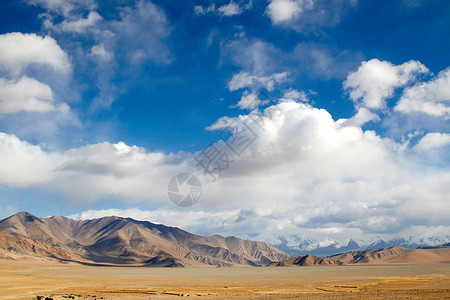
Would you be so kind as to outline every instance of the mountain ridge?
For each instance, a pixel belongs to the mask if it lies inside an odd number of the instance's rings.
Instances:
[[[217,266],[250,265],[254,266],[267,265],[273,262],[289,258],[287,254],[265,243],[245,240],[234,237],[223,237],[219,235],[203,236],[193,234],[176,227],[171,227],[159,224],[114,216],[88,220],[74,220],[61,216],[54,216],[47,218],[39,218],[27,212],[21,212],[0,221],[0,231],[16,236],[37,240],[73,253],[88,261],[105,264],[145,264],[166,262],[170,261],[173,266],[190,265],[213,265]]]
[[[383,248],[374,250],[372,249],[360,251],[351,251],[325,257],[320,257],[309,255],[293,257],[283,261],[272,263],[271,266],[306,266],[351,265],[357,265],[396,264],[433,264],[450,263],[450,247],[445,245],[437,247],[410,249],[398,246],[387,248]]]
[[[397,246],[374,249],[344,251],[331,255],[316,256],[310,254],[292,257],[268,244],[262,242],[245,240],[232,236],[224,237],[220,235],[204,236],[193,234],[176,227],[114,216],[85,220],[75,220],[62,216],[39,218],[27,212],[21,212],[0,221],[0,257],[9,258],[22,255],[46,257],[63,261],[72,261],[90,265],[119,265],[169,267],[198,266],[204,265],[213,266],[233,266],[237,265],[258,266],[300,266],[356,264],[424,263],[450,263],[450,244],[412,249]],[[324,243],[324,247],[343,250],[355,248],[357,243],[350,239],[340,245],[331,241]]]

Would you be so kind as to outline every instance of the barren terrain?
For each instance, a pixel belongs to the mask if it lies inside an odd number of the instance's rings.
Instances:
[[[225,268],[221,267],[183,268],[108,267],[93,267],[72,263],[63,263],[46,258],[22,258],[16,260],[4,259],[0,260],[0,291],[1,299],[36,299],[40,296],[56,299],[143,299],[168,299],[194,296],[199,299],[355,299],[383,299],[387,298],[404,299],[450,299],[450,264],[416,265],[407,264],[389,265],[312,266],[308,267],[245,267]]]

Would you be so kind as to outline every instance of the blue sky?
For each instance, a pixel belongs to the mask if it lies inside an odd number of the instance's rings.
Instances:
[[[449,156],[450,4],[446,1],[281,0],[261,1],[181,1],[9,0],[0,2],[0,158],[0,218],[18,211],[28,211],[39,216],[60,214],[79,218],[118,214],[178,226],[203,234],[222,233],[262,239],[276,243],[276,236],[309,236],[321,238],[400,236],[448,233]],[[212,145],[226,151],[220,133],[253,121],[252,115],[265,120],[263,130],[253,128],[258,138],[212,181],[209,175],[194,167],[193,158]],[[176,207],[167,199],[166,190],[170,178],[180,172],[195,172],[204,185],[203,196],[196,205],[183,209]],[[427,203],[427,218],[419,203]],[[262,233],[261,224],[268,224],[268,233]]]

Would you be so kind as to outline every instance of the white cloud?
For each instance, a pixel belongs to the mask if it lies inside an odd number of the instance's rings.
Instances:
[[[392,97],[395,89],[404,86],[415,79],[419,74],[428,73],[429,71],[424,65],[417,61],[410,61],[397,66],[387,61],[381,61],[377,59],[363,62],[357,71],[348,75],[347,79],[344,83],[344,88],[349,92],[350,98],[355,104],[357,108],[364,106],[371,109],[382,109],[386,107],[386,99]]]
[[[146,153],[144,149],[134,146],[128,146],[122,142],[115,144],[105,143],[89,145],[79,148],[71,149],[64,152],[46,152],[39,147],[20,140],[14,135],[0,133],[0,163],[2,167],[0,171],[0,185],[16,187],[40,187],[62,194],[69,198],[88,202],[111,197],[138,202],[145,200],[160,202],[166,199],[166,187],[169,179],[185,167],[185,161],[174,155],[167,156],[161,153]]]
[[[423,155],[415,151],[407,151],[403,144],[379,136],[373,131],[363,131],[356,122],[351,126],[345,126],[342,121],[335,121],[327,111],[292,101],[284,101],[261,112],[255,112],[233,118],[222,118],[209,128],[221,130],[243,127],[238,124],[247,124],[252,131],[246,131],[240,141],[246,141],[248,137],[256,137],[240,155],[233,154],[223,141],[213,144],[228,154],[232,162],[213,183],[209,175],[196,168],[191,154],[167,155],[124,144],[99,143],[61,152],[47,152],[7,134],[1,134],[0,163],[8,166],[0,172],[0,182],[4,185],[46,188],[78,201],[90,202],[111,197],[124,203],[147,202],[161,205],[154,212],[142,213],[138,211],[107,211],[86,213],[78,217],[92,217],[108,214],[124,214],[185,228],[200,233],[245,234],[269,240],[275,235],[299,234],[298,232],[322,233],[328,236],[342,236],[350,231],[360,235],[396,233],[414,226],[449,226],[447,213],[450,204],[447,200],[450,176],[447,170],[424,165],[415,155]],[[182,210],[171,205],[166,194],[167,184],[172,176],[181,172],[193,172],[200,178],[203,186],[203,196],[192,210]],[[424,210],[431,218],[419,217]]]
[[[283,99],[289,99],[297,101],[305,102],[309,102],[308,96],[306,92],[302,91],[300,91],[293,89],[289,89],[291,90],[286,91],[283,96]]]
[[[85,211],[68,217],[78,220],[92,219],[116,215],[114,216],[129,217],[138,220],[147,221],[167,225],[175,225],[184,228],[190,228],[195,227],[206,222],[210,222],[215,219],[215,224],[210,224],[217,228],[227,220],[234,219],[239,215],[239,210],[221,211],[216,212],[200,210],[178,210],[172,206],[167,206],[151,211],[143,210],[138,208],[116,209],[90,210]],[[210,234],[216,234],[213,230]]]
[[[241,14],[243,12],[248,9],[252,8],[252,1],[250,0],[248,4],[243,7],[242,7],[238,4],[232,1],[217,8],[215,4],[213,3],[208,7],[206,7],[199,5],[194,6],[194,13],[197,15],[215,14],[220,16],[223,17],[229,17]]]
[[[237,15],[241,14],[243,10],[241,8],[239,5],[233,2],[229,2],[231,3],[221,6],[217,9],[219,13],[223,16],[229,17],[230,16]]]
[[[0,166],[0,185],[24,187],[36,185],[50,181],[54,179],[55,171],[59,163],[63,162],[63,155],[56,153],[46,153],[38,146],[32,145],[19,139],[14,135],[9,135],[4,133],[0,133]]]
[[[240,89],[249,88],[253,91],[252,92],[244,91],[240,100],[237,104],[231,107],[238,107],[242,109],[254,109],[264,104],[268,104],[268,101],[260,99],[259,95],[256,90],[263,88],[270,92],[274,90],[275,86],[279,84],[288,80],[289,72],[275,73],[269,76],[263,76],[251,75],[250,73],[241,71],[240,73],[234,75],[227,85],[228,89],[231,91],[235,91]]]
[[[205,14],[205,10],[203,6],[199,5],[195,5],[197,6],[194,6],[194,11],[196,15],[201,15]]]
[[[48,36],[42,37],[35,34],[9,33],[0,36],[0,70],[4,71],[5,77],[0,78],[0,126],[7,132],[13,132],[22,137],[32,137],[34,141],[42,141],[55,136],[60,125],[74,125],[79,123],[67,104],[61,101],[60,95],[64,93],[64,100],[66,101],[72,98],[67,88],[69,84],[71,67],[68,55],[62,50],[54,39]],[[23,74],[32,74],[38,78],[44,78],[48,84],[29,77]]]
[[[105,143],[90,145],[81,148],[68,150],[64,153],[69,159],[59,166],[57,180],[48,184],[62,193],[85,198],[89,201],[93,201],[107,197],[112,197],[133,202],[140,202],[144,200],[155,202],[160,202],[166,199],[166,188],[169,179],[183,169],[184,162],[175,156],[166,156],[161,153],[146,153],[144,149],[119,142],[115,144]]]
[[[349,119],[341,119],[337,121],[338,124],[342,124],[342,126],[347,126],[360,127],[367,123],[371,121],[379,121],[381,120],[379,116],[378,115],[363,107],[363,108],[358,109],[357,114],[352,117]]]
[[[90,10],[95,9],[97,5],[95,0],[27,0],[26,2],[32,5],[38,5],[43,7],[50,12],[56,13],[65,16],[69,16],[74,10],[79,9],[86,9]]]
[[[244,91],[240,100],[237,104],[232,106],[233,107],[238,107],[241,109],[254,109],[262,105],[267,103],[267,100],[261,100],[256,92],[253,92],[249,93],[248,91]]]
[[[98,45],[94,45],[91,49],[91,55],[94,55],[99,57],[104,60],[111,60],[113,56],[113,54],[109,52],[105,49],[104,44],[100,44]]]
[[[258,88],[262,87],[269,91],[273,91],[276,84],[279,84],[288,80],[289,72],[275,73],[269,76],[262,76],[252,75],[247,72],[241,72],[234,75],[230,81],[227,86],[230,91],[233,91],[245,88]]]
[[[0,133],[0,163],[2,167],[0,171],[0,185],[20,187],[38,187],[48,189],[72,199],[82,200],[87,202],[112,197],[124,200],[128,199],[137,202],[145,200],[156,202],[166,201],[166,188],[169,179],[183,169],[185,162],[174,156],[167,156],[160,153],[146,153],[144,149],[133,146],[128,146],[121,142],[116,144],[104,143],[91,145],[62,152],[45,152],[39,147],[20,140],[16,136]]]
[[[65,32],[73,32],[82,33],[86,31],[90,27],[94,26],[94,25],[103,18],[96,12],[91,10],[86,18],[81,18],[71,21],[65,20],[55,25],[51,21],[47,19],[44,23],[45,26],[54,30]]]
[[[450,69],[439,72],[438,76],[427,82],[422,83],[418,83],[411,87],[406,88],[397,104],[394,108],[394,110],[405,113],[421,112],[432,116],[443,117],[447,119],[450,118]]]
[[[313,0],[271,0],[267,7],[266,12],[274,24],[277,24],[288,21],[299,16],[303,12],[313,8],[314,4]]]
[[[16,32],[0,35],[0,68],[8,72],[14,76],[17,76],[26,67],[31,64],[37,64],[51,67],[56,71],[63,72],[67,72],[71,70],[71,67],[68,56],[59,46],[53,38],[49,36],[42,37],[35,34],[25,34]]]
[[[55,31],[56,32],[70,32],[83,33],[90,27],[94,27],[102,18],[95,10],[98,6],[96,0],[27,0],[26,2],[31,5],[40,6],[46,9],[46,13],[41,14],[40,16],[43,20],[44,27]],[[85,13],[89,13],[85,19],[83,15]]]
[[[351,228],[360,228],[368,232],[393,232],[406,228],[415,222],[412,216],[418,213],[423,205],[419,206],[408,213],[403,211],[402,206],[414,207],[419,198],[435,203],[433,214],[443,223],[444,215],[436,208],[448,206],[445,202],[446,187],[444,182],[448,183],[449,175],[447,171],[427,167],[427,171],[415,172],[422,169],[414,157],[405,157],[403,145],[388,139],[383,139],[371,131],[362,131],[358,125],[378,116],[363,110],[349,122],[338,121],[334,122],[328,113],[299,103],[288,102],[277,105],[280,110],[265,111],[263,117],[264,131],[253,125],[253,130],[258,133],[258,138],[237,159],[232,168],[225,174],[212,197],[218,202],[253,211],[257,206],[266,208],[270,217],[260,222],[281,222],[280,226],[284,228],[298,227],[296,231],[302,231],[306,227],[326,228],[336,223],[347,232]],[[255,114],[250,114],[254,117],[245,116],[221,119],[209,129],[222,129],[236,125],[236,119],[241,123],[255,124]],[[434,188],[430,185],[419,185],[420,180],[426,178],[431,183],[438,173],[442,176],[441,183]],[[364,225],[369,218],[373,220],[386,220],[378,224],[391,224],[387,227],[380,226],[371,228]],[[249,222],[258,222],[261,218],[253,216]],[[246,194],[245,203],[238,199]],[[424,224],[429,222],[423,219],[419,223]],[[297,223],[300,214],[301,223]]]
[[[450,134],[446,133],[439,133],[433,132],[435,133],[429,133],[424,136],[415,146],[414,149],[417,151],[424,151],[435,148],[439,148],[450,144]]]
[[[271,44],[257,39],[251,40],[237,38],[237,39],[222,45],[222,54],[223,58],[231,58],[233,64],[237,65],[243,70],[252,74],[261,76],[265,74],[270,74],[279,72],[280,65],[283,61],[285,57],[284,53],[280,50],[276,48]]]
[[[344,155],[344,151],[335,151],[342,147],[346,148],[352,143],[353,151],[359,152],[355,148],[367,149],[360,152],[364,157],[361,162],[372,164],[367,158],[369,156],[377,161],[388,154],[383,149],[386,145],[372,132],[364,132],[359,128],[353,128],[341,127],[334,122],[328,112],[322,109],[317,109],[305,104],[291,101],[286,101],[274,106],[270,107],[265,110],[260,123],[264,123],[264,130],[258,129],[257,123],[252,128],[260,134],[258,138],[239,159],[243,161],[244,165],[235,166],[243,173],[251,170],[250,164],[261,171],[265,168],[271,169],[276,168],[281,170],[283,166],[290,170],[296,163],[302,164],[305,168],[296,175],[305,172],[302,176],[312,176],[317,172],[326,177],[333,176],[331,170],[339,171],[337,165],[343,164],[347,160],[342,157],[336,160],[330,157],[324,161],[320,157],[325,154]],[[250,116],[243,115],[237,118],[241,123],[254,123]],[[354,171],[360,175],[364,174],[356,167]],[[306,169],[314,169],[313,173],[308,174]],[[345,170],[352,172],[349,165]],[[353,155],[351,159],[358,159]],[[286,148],[287,143],[291,146]],[[253,175],[258,177],[258,173]],[[371,166],[376,169],[375,165]]]
[[[338,214],[349,214],[354,217],[352,212],[340,211],[341,205],[356,206],[356,213],[361,210],[360,201],[374,205],[381,199],[391,199],[397,201],[395,197],[397,187],[407,187],[416,176],[426,176],[426,174],[416,174],[399,162],[404,161],[402,145],[388,139],[382,139],[372,131],[364,131],[356,126],[343,126],[341,121],[335,122],[327,111],[301,103],[286,101],[266,109],[260,116],[255,112],[235,118],[221,119],[208,129],[222,129],[244,123],[250,125],[257,138],[248,147],[246,151],[231,158],[235,161],[216,183],[209,183],[209,176],[199,174],[205,186],[205,199],[199,204],[209,208],[224,206],[251,210],[256,204],[267,209],[269,215],[277,210],[278,204],[308,207],[314,211],[305,212],[304,222],[330,222],[316,219],[321,215],[330,213],[331,203],[335,203]],[[113,197],[127,201],[166,201],[165,189],[172,176],[183,171],[198,172],[189,159],[191,155],[178,156],[146,151],[142,148],[127,145],[122,142],[116,144],[104,143],[89,145],[58,153],[48,153],[35,146],[19,140],[14,136],[3,134],[2,157],[12,164],[26,162],[31,166],[38,165],[45,171],[43,176],[38,176],[39,172],[30,172],[35,178],[41,178],[40,183],[50,189],[90,201],[107,197]],[[19,169],[26,173],[27,168],[16,166],[2,173],[2,181],[11,185],[24,183],[10,170]],[[30,154],[27,159],[13,157],[15,152]],[[222,141],[216,146],[227,149]],[[242,195],[246,195],[246,202],[241,201]],[[56,160],[47,158],[52,156],[60,158]],[[18,145],[25,150],[17,151]],[[429,191],[431,197],[436,191]]]
[[[55,109],[52,102],[53,98],[52,90],[47,85],[25,76],[17,81],[11,81],[0,78],[0,114],[13,113],[20,111],[32,111],[43,112],[50,111]]]
[[[265,12],[271,20],[272,24],[279,26],[287,27],[303,33],[309,32],[313,32],[317,33],[317,28],[334,26],[340,22],[342,17],[347,11],[355,6],[358,0],[270,0]]]

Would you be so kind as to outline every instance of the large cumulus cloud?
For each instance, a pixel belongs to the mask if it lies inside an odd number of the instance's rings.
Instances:
[[[94,202],[106,197],[112,197],[124,203],[149,202],[157,204],[160,208],[152,213],[135,211],[136,216],[173,225],[183,226],[200,233],[246,233],[270,241],[274,236],[306,232],[328,236],[393,234],[409,230],[414,226],[419,228],[449,226],[446,214],[449,205],[447,199],[450,176],[447,169],[429,166],[422,159],[427,146],[417,146],[420,151],[407,144],[380,137],[376,132],[346,125],[344,120],[336,120],[325,110],[292,101],[283,101],[260,112],[256,111],[233,118],[220,119],[208,129],[219,131],[249,128],[254,140],[239,156],[228,149],[225,138],[213,145],[226,153],[232,162],[229,167],[216,174],[216,181],[196,167],[192,157],[200,153],[172,155],[150,152],[140,147],[107,143],[95,144],[58,153],[45,152],[38,147],[19,140],[14,136],[3,134],[0,146],[0,158],[9,162],[9,171],[1,173],[0,182],[10,186],[37,186],[70,196],[73,201]],[[188,211],[173,207],[166,197],[167,183],[173,175],[186,171],[197,174],[203,183],[203,196],[194,208]],[[13,175],[15,169],[21,169],[24,174],[46,174],[30,178]],[[432,148],[447,147],[448,143],[433,143]],[[103,213],[90,211],[91,216]],[[20,153],[21,158],[10,157]],[[18,166],[21,160],[28,162]],[[425,137],[422,144],[431,138]],[[14,147],[22,151],[12,151]]]

